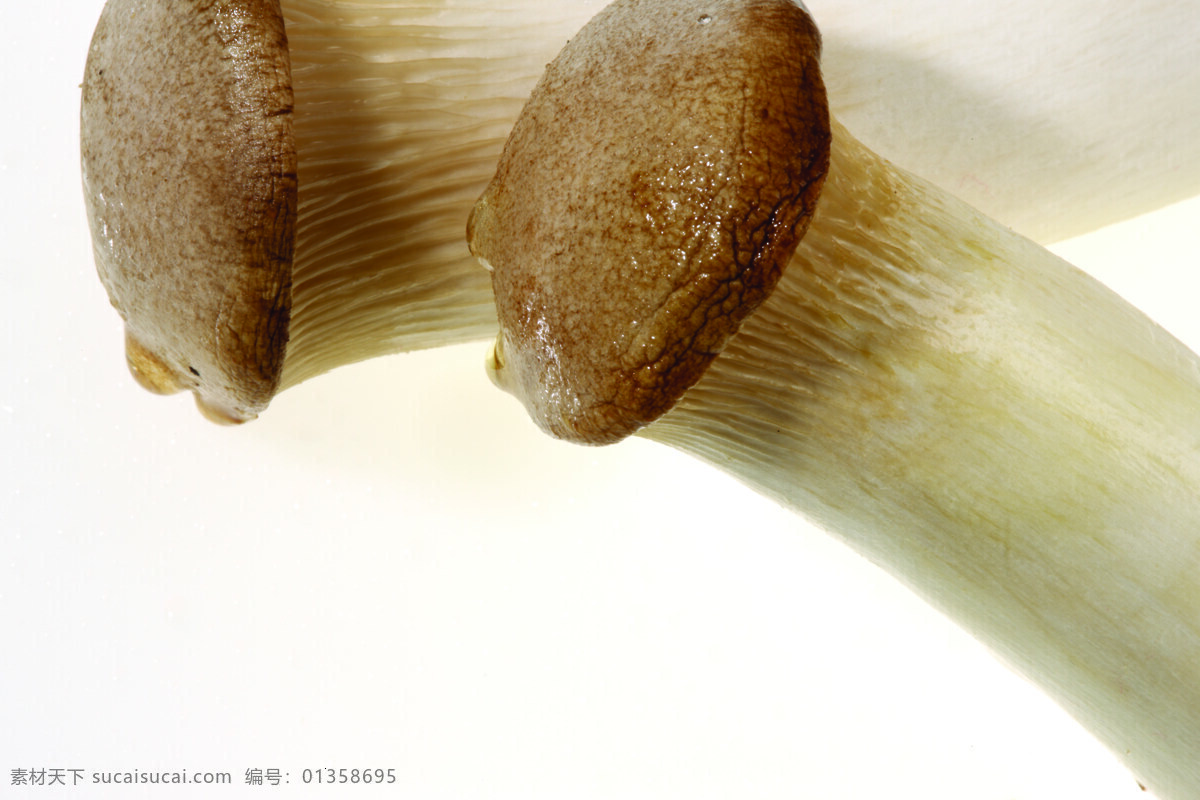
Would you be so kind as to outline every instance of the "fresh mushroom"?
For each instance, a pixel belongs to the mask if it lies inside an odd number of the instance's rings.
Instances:
[[[1098,282],[946,193],[879,158],[833,121],[828,174],[822,183],[829,134],[818,67],[819,39],[807,11],[790,0],[617,0],[574,37],[539,82],[471,219],[471,246],[494,280],[500,329],[490,366],[497,383],[517,395],[540,427],[581,443],[608,443],[636,431],[705,459],[842,536],[972,631],[1073,713],[1163,799],[1200,795],[1200,359]]]
[[[127,327],[127,358],[139,382],[158,392],[191,389],[210,418],[228,422],[254,418],[277,392],[338,365],[378,355],[489,336],[496,330],[490,287],[462,244],[461,223],[491,175],[505,137],[542,68],[575,30],[603,5],[599,0],[469,2],[432,6],[389,0],[367,5],[321,0],[237,0],[214,4],[109,1],[97,27],[84,80],[82,130],[84,179],[99,271]],[[1115,3],[1101,12],[1080,0],[1054,5],[1022,0],[939,17],[938,41],[969,39],[973,46],[941,47],[915,19],[930,19],[935,9],[917,3],[902,20],[832,0],[822,15],[832,32],[836,110],[886,152],[1039,236],[1054,237],[1175,199],[1200,184],[1200,161],[1183,148],[1198,147],[1188,112],[1200,98],[1200,73],[1162,49],[1190,41],[1186,7],[1135,11]],[[1120,79],[1087,84],[1071,71],[1100,63],[1120,63]],[[1019,51],[1004,32],[1026,11]],[[1079,19],[1068,40],[1050,16]],[[944,73],[969,76],[971,86],[956,90]],[[1154,127],[1156,146],[1146,145],[1145,127]]]
[[[450,13],[400,2],[377,8],[309,0],[249,0],[212,4],[109,0],[96,27],[83,84],[81,135],[85,194],[99,274],[126,323],[128,363],[141,384],[157,392],[192,389],[202,410],[215,421],[238,422],[256,417],[277,391],[342,364],[387,353],[490,336],[495,329],[490,288],[462,243],[462,222],[488,178],[512,121],[544,64],[598,4],[577,1],[562,9],[514,5],[492,11],[482,6]]]
[[[807,15],[789,3],[673,3],[655,7],[615,2],[594,18],[546,70],[508,140],[495,177],[473,210],[467,230],[473,253],[491,270],[501,328],[492,359],[496,381],[522,398],[536,421],[557,437],[596,444],[618,441],[661,415],[696,381],[740,324],[770,294],[808,224],[829,163],[829,114],[818,62],[818,36]]]

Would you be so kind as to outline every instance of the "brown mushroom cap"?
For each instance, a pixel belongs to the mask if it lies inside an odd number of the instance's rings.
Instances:
[[[286,36],[278,0],[229,0],[205,4],[109,0],[92,38],[83,84],[81,134],[84,188],[98,271],[112,302],[126,322],[128,365],[143,386],[162,393],[192,389],[203,412],[218,421],[238,422],[253,418],[265,407],[277,388],[287,342],[291,300],[291,272],[296,209],[296,155],[292,132],[292,89]]]
[[[536,422],[554,436],[594,445],[619,440],[663,414],[702,374],[743,320],[770,294],[808,225],[829,162],[830,125],[819,65],[820,35],[805,9],[790,0],[617,0],[589,23],[550,65],[509,137],[495,177],[475,207],[467,230],[472,250],[491,271],[501,329],[494,350],[493,374],[500,385],[520,397]]]

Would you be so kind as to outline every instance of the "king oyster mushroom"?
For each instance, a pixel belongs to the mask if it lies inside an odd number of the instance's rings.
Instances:
[[[556,437],[600,445],[637,433],[703,458],[846,539],[983,640],[1068,709],[1163,799],[1200,797],[1200,365],[1200,358],[1094,279],[931,184],[876,156],[826,113],[816,28],[804,7],[790,0],[616,0],[572,38],[537,85],[470,220],[470,247],[493,277],[500,329],[489,365],[496,382],[522,400],[534,422]]]

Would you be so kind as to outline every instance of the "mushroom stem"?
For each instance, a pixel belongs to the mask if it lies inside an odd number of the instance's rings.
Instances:
[[[342,364],[387,354],[492,336],[496,325],[489,281],[462,245],[463,221],[491,172],[512,123],[545,64],[599,4],[583,2],[549,6],[532,2],[433,4],[386,2],[363,7],[318,0],[283,0],[295,96],[294,126],[298,166],[298,211],[289,345],[280,383],[281,390]]]
[[[834,125],[831,166],[814,219],[777,288],[676,406],[640,434],[693,454],[816,521],[895,574],[1053,696],[1132,768],[1141,782],[1165,799],[1200,797],[1200,497],[1200,359],[1101,284],[923,180],[893,167]]]

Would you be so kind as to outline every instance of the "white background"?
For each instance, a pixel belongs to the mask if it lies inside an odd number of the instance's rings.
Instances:
[[[121,325],[94,273],[79,187],[77,86],[99,1],[58,1],[0,13],[3,129],[0,133],[0,343],[0,795],[19,797],[410,797],[414,798],[771,797],[1021,800],[1145,798],[1131,776],[1082,729],[969,638],[836,541],[708,468],[661,446],[633,440],[608,449],[578,449],[545,439],[483,375],[484,344],[393,357],[341,370],[281,394],[261,421],[231,430],[201,420],[186,396],[161,399],[138,389],[124,369]],[[1055,248],[1091,270],[1197,349],[1200,327],[1195,317],[1198,203],[1194,200]],[[31,790],[8,786],[14,768],[76,768],[91,772],[145,770],[228,771],[236,785],[220,788]],[[302,769],[393,767],[399,783],[392,787],[303,787]],[[291,783],[280,788],[242,786],[247,768],[283,769]]]

